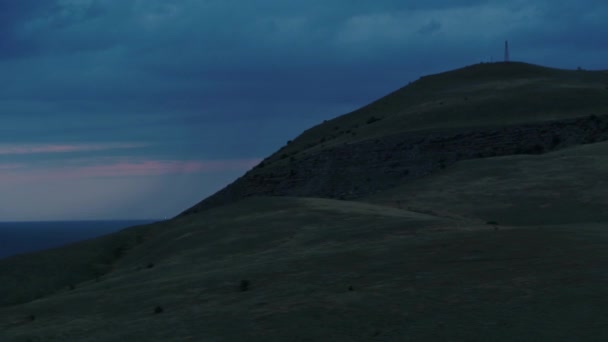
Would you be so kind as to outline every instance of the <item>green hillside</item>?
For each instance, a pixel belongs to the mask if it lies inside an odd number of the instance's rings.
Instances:
[[[334,146],[406,132],[509,125],[602,114],[608,112],[608,71],[583,71],[554,69],[520,62],[505,63],[485,63],[424,77],[372,103],[352,112],[334,118],[307,130],[270,158],[267,163],[280,161],[283,154],[293,156],[303,152],[311,153]]]
[[[455,161],[487,156],[523,154],[527,151],[547,151],[590,142],[608,140],[608,71],[561,70],[516,62],[506,63],[485,63],[424,77],[362,108],[322,123],[307,130],[268,157],[233,183],[184,211],[179,215],[186,215],[230,203],[247,197],[264,195],[318,197],[340,199],[361,199],[374,193],[434,172]],[[369,178],[375,181],[352,183],[349,179],[364,180]]]
[[[557,224],[608,222],[608,213],[605,209],[608,205],[608,142],[578,146],[537,156],[520,155],[462,161],[436,174],[371,196],[368,201],[443,215],[473,219],[480,221],[496,221],[512,225]]]
[[[605,328],[608,299],[608,289],[603,271],[608,262],[608,244],[603,226],[584,224],[555,227],[503,227],[497,232],[491,226],[359,203],[320,199],[274,198],[256,198],[182,218],[162,227],[156,224],[147,227],[146,241],[126,249],[124,254],[112,262],[110,271],[99,278],[61,287],[53,294],[24,304],[0,307],[0,336],[3,341],[407,341],[545,341],[602,340],[608,338]],[[86,249],[70,248],[62,254],[46,252],[19,259],[67,265],[86,256]],[[22,269],[29,274],[29,286],[44,285],[48,279],[73,272],[69,267]],[[2,266],[16,266],[15,260],[7,259]],[[12,294],[3,287],[3,299]],[[124,236],[137,228],[118,233]]]

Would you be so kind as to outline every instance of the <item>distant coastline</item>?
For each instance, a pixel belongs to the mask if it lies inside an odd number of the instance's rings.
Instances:
[[[34,252],[57,247],[107,234],[132,226],[150,223],[162,220],[160,219],[141,219],[137,220],[87,220],[65,221],[10,221],[0,222],[0,259],[19,254]]]

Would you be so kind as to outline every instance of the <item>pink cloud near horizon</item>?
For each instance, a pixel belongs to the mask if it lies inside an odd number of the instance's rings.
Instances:
[[[64,179],[86,179],[108,177],[157,176],[176,174],[189,174],[198,173],[247,170],[258,164],[262,159],[257,158],[245,159],[219,160],[204,161],[152,160],[124,161],[123,157],[120,160],[97,165],[73,166],[74,167],[58,166],[39,168],[24,164],[0,164],[0,181],[42,181]]]
[[[98,144],[0,144],[0,155],[38,154],[43,153],[65,153],[74,152],[97,151],[116,149],[125,149],[149,146],[149,144],[139,143],[100,143]]]
[[[146,176],[172,174],[211,172],[248,169],[258,164],[262,159],[238,159],[236,160],[202,161],[174,161],[148,160],[137,162],[124,162],[106,165],[100,165],[83,167],[76,169],[79,174],[91,177],[124,176]]]

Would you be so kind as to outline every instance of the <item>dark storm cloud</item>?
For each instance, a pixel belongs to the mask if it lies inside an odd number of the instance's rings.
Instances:
[[[437,31],[441,28],[441,24],[438,21],[434,20],[430,20],[429,23],[421,27],[418,31],[421,34],[429,34],[433,33]]]
[[[474,28],[481,36],[487,31],[534,28],[547,32],[552,28],[583,24],[599,29],[606,6],[602,2],[589,0],[585,6],[564,1],[512,1],[506,4],[499,1],[430,1],[411,3],[400,1],[331,1],[281,2],[273,0],[246,2],[233,0],[215,1],[87,1],[30,2],[20,2],[16,5],[4,3],[2,31],[6,41],[17,41],[20,36],[39,49],[40,54],[97,50],[106,51],[111,62],[119,62],[152,71],[156,69],[185,73],[194,66],[204,69],[249,67],[260,63],[264,66],[313,63],[343,58],[340,49],[345,39],[354,42],[362,42],[371,37],[387,40],[403,38],[424,28],[448,25],[454,32],[453,38],[463,28],[479,25]]]
[[[20,112],[21,117],[40,117],[52,113],[69,126],[74,117],[86,118],[102,128],[107,117],[121,117],[111,125],[139,122],[143,126],[154,125],[168,115],[177,117],[198,115],[206,125],[254,115],[260,118],[301,115],[298,111],[284,109],[306,104],[329,108],[357,107],[424,74],[461,66],[500,55],[504,39],[512,39],[513,55],[545,59],[538,51],[545,41],[547,50],[582,48],[603,52],[606,48],[600,42],[607,32],[602,18],[606,18],[606,5],[598,1],[587,1],[584,6],[565,1],[430,1],[410,3],[401,1],[285,1],[267,0],[247,2],[233,0],[213,1],[58,0],[52,1],[1,1],[3,56],[28,56],[0,62],[3,82],[0,86],[0,106],[4,112]],[[339,113],[310,109],[316,120]],[[567,63],[555,58],[546,63],[561,66]]]
[[[0,2],[0,59],[19,57],[31,53],[34,48],[34,44],[27,39],[21,36],[21,31],[23,23],[38,17],[44,15],[45,11],[50,10],[53,6],[53,1],[44,2],[33,0],[14,1],[4,0]]]
[[[605,38],[608,33],[608,28],[605,24],[608,13],[608,5],[591,1],[588,8],[581,8],[580,4],[556,2],[546,8],[546,10],[538,13],[539,20],[537,21],[527,30],[517,29],[515,31],[523,41],[532,45],[545,48],[569,49],[579,49],[605,51],[608,46],[606,42]]]
[[[532,51],[545,41],[550,49],[573,47],[599,50],[607,29],[603,23],[607,6],[598,1],[587,1],[587,7],[565,1],[510,1],[430,1],[411,3],[400,1],[285,1],[267,0],[252,2],[229,0],[167,2],[163,1],[58,0],[54,2],[29,1],[1,2],[3,52],[5,56],[28,55],[26,59],[4,61],[0,66],[4,81],[0,101],[34,101],[64,108],[65,114],[98,115],[103,108],[108,116],[130,112],[173,113],[178,116],[211,109],[217,113],[213,119],[217,121],[244,107],[255,108],[259,115],[277,116],[262,109],[272,103],[325,103],[358,105],[370,99],[363,94],[376,90],[373,97],[388,89],[381,85],[398,86],[425,73],[472,63],[494,53],[499,56],[503,39],[514,39],[513,46]],[[389,70],[395,68],[404,70],[397,74]],[[518,50],[516,55],[524,56],[526,51]],[[452,56],[451,61],[444,58],[446,52]]]

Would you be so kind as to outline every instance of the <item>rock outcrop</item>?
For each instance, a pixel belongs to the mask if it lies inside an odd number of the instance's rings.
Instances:
[[[179,215],[187,215],[252,196],[262,195],[281,196],[304,196],[343,199],[356,199],[441,170],[460,160],[520,154],[540,154],[570,146],[608,140],[608,115],[598,116],[592,115],[578,118],[510,126],[395,134],[378,139],[370,139],[324,149],[318,152],[291,157],[280,163],[260,164],[225,188]]]

